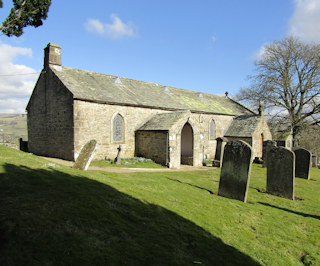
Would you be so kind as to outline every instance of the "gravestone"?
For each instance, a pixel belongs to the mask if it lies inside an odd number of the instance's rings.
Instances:
[[[270,140],[265,140],[267,141],[263,141],[263,150],[262,157],[263,163],[262,167],[264,168],[267,167],[267,160],[268,156],[267,155],[270,148],[273,147],[277,146],[277,145],[276,141]]]
[[[216,151],[212,166],[215,167],[222,167],[223,155],[224,148],[227,142],[227,139],[225,138],[217,138],[216,141],[217,141],[216,146]]]
[[[224,149],[222,166],[219,185],[218,195],[223,196],[229,198],[236,199],[245,202],[247,201],[247,196],[250,178],[250,175],[252,163],[252,150],[250,146],[243,141],[231,141],[226,144]]]
[[[94,154],[97,144],[96,140],[91,140],[83,146],[79,155],[77,158],[75,164],[74,162],[73,168],[76,168],[82,170],[87,170],[93,158]]]
[[[273,147],[268,150],[267,171],[267,192],[271,194],[293,200],[294,198],[294,190],[295,156],[293,152],[283,147]]]
[[[118,165],[121,164],[121,159],[120,155],[121,155],[122,146],[120,144],[118,148],[117,147],[118,151],[117,155],[114,161],[114,163]]]
[[[311,162],[311,153],[307,150],[302,148],[298,148],[294,150],[295,156],[295,176],[298,177],[306,179],[309,179],[309,173]]]
[[[312,155],[312,167],[317,167],[317,163],[318,159],[316,155]]]

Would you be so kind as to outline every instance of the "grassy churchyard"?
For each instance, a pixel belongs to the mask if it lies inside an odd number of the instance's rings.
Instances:
[[[0,146],[0,265],[227,265],[249,265],[253,264],[272,265],[320,265],[320,169],[311,168],[311,180],[296,178],[295,189],[297,200],[293,201],[270,195],[264,192],[266,188],[266,170],[259,165],[253,165],[247,203],[217,196],[220,172],[219,168],[210,168],[206,171],[170,172],[114,173],[99,171],[82,171],[49,162],[36,156]]]

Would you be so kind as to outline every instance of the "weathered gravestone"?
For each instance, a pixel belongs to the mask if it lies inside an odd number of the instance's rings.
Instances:
[[[312,167],[317,167],[317,163],[318,159],[316,155],[312,155]]]
[[[294,150],[295,156],[295,176],[298,177],[306,179],[309,179],[309,173],[311,162],[311,153],[307,150],[302,148],[298,148]]]
[[[267,141],[263,141],[263,150],[262,157],[263,163],[262,167],[264,168],[267,167],[268,152],[270,149],[271,148],[277,146],[276,143],[276,141],[270,140],[265,140]]]
[[[216,150],[215,155],[212,166],[215,167],[222,167],[223,155],[224,148],[227,142],[227,139],[225,138],[217,138],[216,141]]]
[[[273,147],[268,151],[267,170],[267,192],[271,194],[293,200],[294,198],[294,182],[295,156],[293,152],[283,147]]]
[[[91,140],[83,146],[79,155],[76,160],[75,165],[74,163],[73,168],[76,168],[82,170],[87,170],[93,158],[97,143],[96,140]]]
[[[232,141],[227,143],[224,149],[223,159],[221,172],[219,186],[218,195],[223,196],[229,198],[236,199],[245,202],[247,201],[247,197],[252,163],[252,149],[248,144],[243,141]]]

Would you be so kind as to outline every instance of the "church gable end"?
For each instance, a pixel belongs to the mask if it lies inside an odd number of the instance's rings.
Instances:
[[[70,92],[49,68],[43,70],[35,87],[27,107],[28,117],[28,127],[29,151],[35,154],[61,158],[71,160],[73,160],[73,97]]]

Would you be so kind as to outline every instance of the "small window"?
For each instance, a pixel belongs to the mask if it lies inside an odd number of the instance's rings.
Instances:
[[[123,117],[119,114],[118,114],[114,117],[113,122],[113,141],[116,142],[120,142],[124,141],[124,121]]]
[[[216,138],[215,129],[215,123],[213,119],[210,121],[210,125],[209,132],[210,140],[214,140]]]

